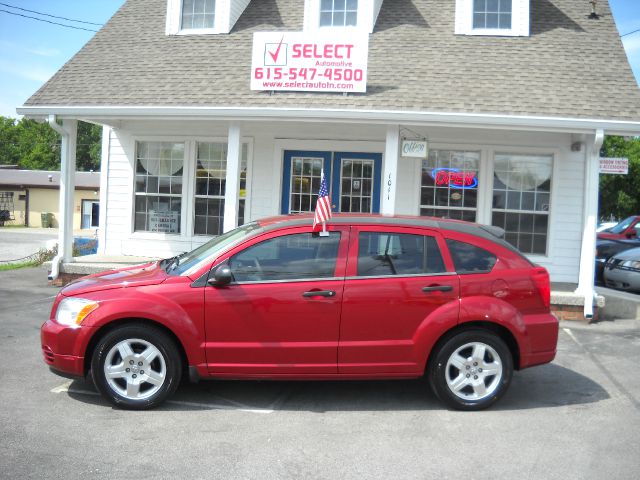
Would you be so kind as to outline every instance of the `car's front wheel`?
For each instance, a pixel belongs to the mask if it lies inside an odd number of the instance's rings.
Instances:
[[[155,407],[164,401],[178,386],[181,375],[181,361],[179,353],[173,340],[162,331],[154,327],[140,324],[135,324],[119,327],[109,332],[99,340],[93,353],[91,365],[92,378],[99,391],[114,405],[124,408],[141,410]]]
[[[462,331],[447,339],[436,347],[429,366],[429,381],[434,392],[443,402],[456,409],[465,410],[480,410],[488,407],[497,401],[506,391],[511,381],[513,370],[513,360],[509,349],[503,340],[492,332],[475,328]]]

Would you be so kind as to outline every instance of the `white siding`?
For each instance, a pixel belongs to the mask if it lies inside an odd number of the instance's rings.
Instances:
[[[239,18],[250,2],[252,0],[230,0],[229,26],[228,31],[229,33],[233,28],[233,27]]]
[[[456,148],[482,151],[483,161],[491,165],[495,150],[554,154],[548,256],[531,256],[532,260],[548,268],[554,282],[577,282],[583,226],[583,216],[585,148],[578,152],[570,152],[572,140],[569,134],[522,132],[504,130],[492,131],[479,129],[423,128],[411,126],[411,134],[428,138],[430,148]],[[125,122],[116,130],[111,130],[108,145],[108,186],[105,197],[106,216],[105,254],[167,256],[191,249],[208,239],[201,236],[193,237],[187,231],[178,236],[133,232],[134,149],[136,140],[154,138],[166,140],[226,138],[229,126],[224,122]],[[280,213],[283,154],[285,150],[310,150],[368,152],[384,153],[386,125],[341,125],[306,123],[245,122],[241,124],[242,141],[252,143],[252,154],[249,160],[249,189],[247,193],[248,221]],[[400,214],[418,214],[421,160],[400,157],[398,165],[396,212]],[[478,205],[485,205],[484,211],[478,213],[478,221],[490,222],[492,172],[480,171],[480,190],[486,195]]]

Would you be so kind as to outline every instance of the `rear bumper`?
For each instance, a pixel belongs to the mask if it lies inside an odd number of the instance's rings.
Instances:
[[[548,314],[528,315],[524,318],[527,330],[528,344],[528,348],[521,351],[520,368],[522,369],[537,365],[551,362],[555,357],[557,350],[559,323],[556,317],[550,313]]]
[[[49,320],[41,326],[41,344],[44,361],[49,366],[52,371],[63,376],[80,377],[84,377],[85,372],[84,365],[84,352],[93,329],[87,327],[73,328],[63,326]]]

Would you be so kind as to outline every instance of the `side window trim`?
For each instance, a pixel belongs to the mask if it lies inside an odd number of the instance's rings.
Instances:
[[[344,281],[347,263],[347,256],[350,239],[350,227],[341,225],[329,225],[327,229],[331,232],[338,232],[340,235],[340,241],[338,245],[338,252],[333,276],[313,278],[307,277],[298,279],[294,278],[282,280],[267,280],[245,281],[238,282],[234,280],[230,285],[257,284],[277,283],[300,282],[335,281]],[[201,275],[191,286],[194,287],[202,287],[207,286],[206,282],[212,272],[221,265],[227,264],[232,257],[239,253],[260,243],[276,238],[303,233],[310,233],[311,229],[310,227],[292,227],[281,230],[275,232],[269,231],[252,238],[245,242],[224,253],[221,257],[217,258],[210,268]]]
[[[345,278],[350,280],[361,279],[386,278],[427,277],[456,275],[455,269],[444,239],[439,231],[426,228],[418,228],[402,226],[389,226],[364,225],[352,227],[351,234],[351,239],[349,247],[349,262],[347,266],[347,274]],[[419,235],[424,237],[424,247],[426,250],[427,242],[427,237],[433,238],[439,251],[444,269],[442,272],[426,273],[403,273],[387,275],[372,275],[366,276],[358,274],[359,247],[360,249],[359,240],[360,234],[364,232],[397,235]]]

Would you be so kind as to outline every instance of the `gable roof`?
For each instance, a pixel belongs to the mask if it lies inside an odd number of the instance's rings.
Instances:
[[[26,102],[26,106],[83,106],[276,107],[332,109],[418,111],[640,121],[640,91],[632,74],[607,2],[599,2],[600,20],[589,20],[590,4],[584,0],[531,0],[531,37],[486,37],[454,35],[454,0],[385,0],[370,41],[367,93],[345,95],[332,93],[280,92],[274,94],[249,90],[249,78],[253,32],[262,31],[301,31],[304,13],[303,0],[252,0],[229,35],[165,36],[166,0],[128,0],[107,24],[60,70]]]

